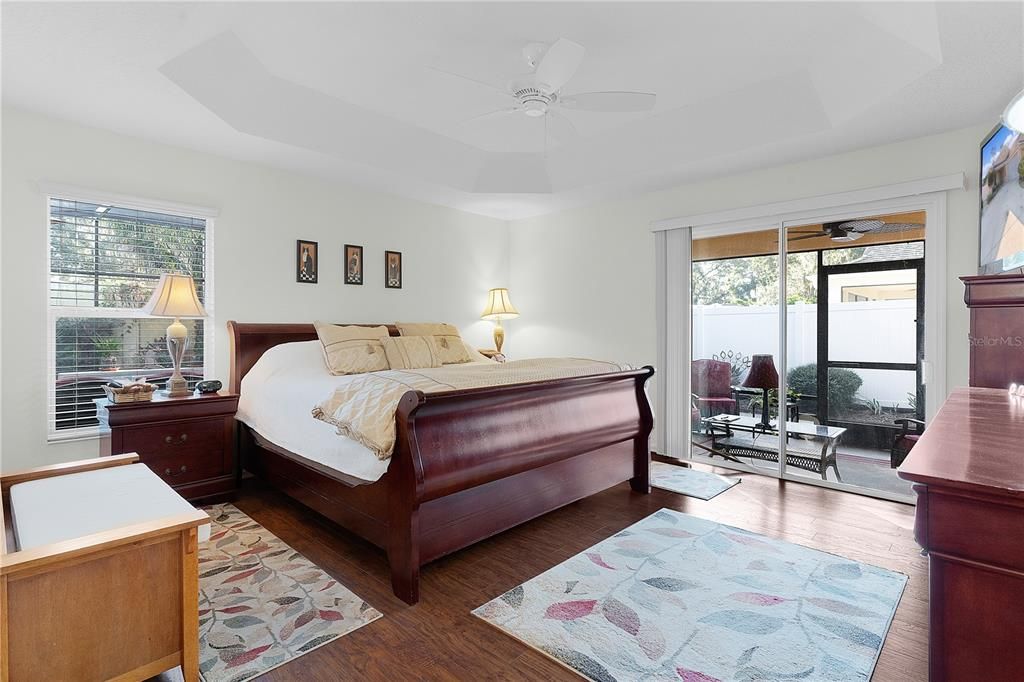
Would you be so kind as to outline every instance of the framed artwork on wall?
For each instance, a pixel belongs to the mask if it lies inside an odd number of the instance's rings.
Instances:
[[[402,289],[402,256],[401,252],[393,251],[385,251],[385,288]]]
[[[345,244],[344,248],[345,268],[345,284],[363,285],[363,246]]]
[[[318,283],[318,243],[313,241],[301,240],[297,240],[296,281],[300,283]]]

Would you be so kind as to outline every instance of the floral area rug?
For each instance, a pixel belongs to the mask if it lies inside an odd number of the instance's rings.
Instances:
[[[869,680],[907,580],[902,574],[673,511],[663,509],[476,609],[474,614],[585,677],[598,682],[645,680],[708,682],[728,680]]]
[[[703,500],[709,500],[740,482],[740,478],[728,478],[711,473],[662,462],[651,462],[651,486]]]
[[[205,682],[243,682],[283,664],[380,618],[381,614],[322,570],[229,503],[205,508],[212,520],[211,539],[199,546],[199,575],[200,675]]]

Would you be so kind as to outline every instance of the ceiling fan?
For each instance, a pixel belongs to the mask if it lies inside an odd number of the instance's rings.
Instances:
[[[575,73],[583,61],[586,48],[566,38],[561,38],[550,46],[544,43],[529,43],[523,49],[523,55],[532,73],[513,79],[505,88],[454,73],[433,69],[442,73],[483,85],[515,100],[514,105],[472,117],[461,122],[460,125],[477,120],[512,115],[523,115],[533,118],[543,118],[548,132],[563,141],[578,136],[574,124],[559,111],[569,109],[603,112],[635,112],[650,111],[655,105],[656,95],[652,93],[621,91],[589,92],[563,95],[562,89]]]
[[[866,234],[892,233],[923,228],[924,224],[916,223],[889,223],[876,219],[868,219],[839,222],[823,223],[821,229],[809,232],[789,231],[787,235],[800,235],[791,237],[787,236],[788,241],[794,241],[824,237],[828,237],[834,242],[849,242],[858,240]]]

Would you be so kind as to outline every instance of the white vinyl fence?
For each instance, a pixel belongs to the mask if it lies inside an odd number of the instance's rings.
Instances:
[[[829,354],[832,361],[885,362],[914,363],[916,358],[916,306],[913,300],[834,302],[829,304]],[[772,354],[778,366],[779,350],[778,308],[774,306],[756,306],[698,305],[693,307],[693,358],[710,358],[717,353],[732,351],[743,355]],[[817,362],[817,305],[799,303],[787,306],[788,347],[786,356],[789,369]],[[855,370],[864,380],[857,396],[864,400],[876,399],[884,406],[909,405],[907,394],[915,391],[915,373],[881,370]]]

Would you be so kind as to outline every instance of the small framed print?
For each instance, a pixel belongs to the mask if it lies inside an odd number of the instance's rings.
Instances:
[[[402,256],[401,252],[393,251],[385,251],[385,288],[402,289]]]
[[[296,282],[301,283],[318,283],[318,243],[313,241],[297,240]]]
[[[345,244],[344,248],[345,264],[345,284],[363,285],[363,246]]]

